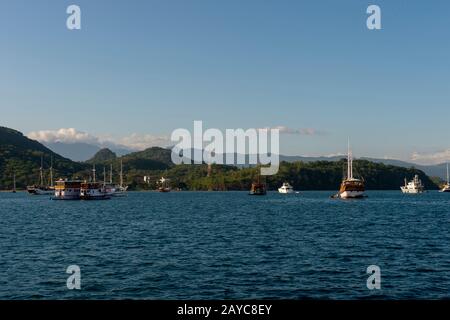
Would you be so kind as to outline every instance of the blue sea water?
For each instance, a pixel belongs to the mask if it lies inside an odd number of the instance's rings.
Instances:
[[[243,192],[174,192],[170,193],[130,192],[128,197],[101,201],[51,201],[48,197],[30,196],[24,193],[0,193],[0,299],[441,299],[450,298],[450,194],[431,192],[421,195],[404,195],[397,191],[372,191],[367,199],[351,201],[329,199],[332,192],[306,192],[290,195],[271,193],[264,197],[252,197]],[[381,269],[381,290],[368,291],[366,268],[377,264]],[[81,267],[81,290],[68,290],[66,269],[70,264]]]

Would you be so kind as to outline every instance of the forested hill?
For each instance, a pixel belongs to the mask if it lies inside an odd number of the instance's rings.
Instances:
[[[24,188],[26,185],[38,183],[39,171],[41,163],[41,156],[43,160],[43,164],[47,174],[53,157],[54,177],[71,175],[84,169],[86,165],[69,160],[60,156],[38,142],[25,137],[21,132],[4,127],[0,127],[0,189],[11,189],[13,182],[13,175],[15,171],[18,188]]]

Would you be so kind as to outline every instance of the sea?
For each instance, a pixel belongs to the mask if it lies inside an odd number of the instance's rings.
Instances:
[[[417,195],[405,195],[399,191],[368,191],[368,198],[360,200],[345,200],[331,199],[332,191],[308,192],[287,195],[271,192],[264,196],[250,196],[245,192],[129,192],[127,197],[98,201],[53,201],[47,196],[32,196],[25,193],[0,193],[0,299],[90,299],[94,300],[113,299],[296,299],[359,300],[450,299],[450,194],[433,192]],[[67,272],[70,265],[79,267],[80,289],[69,289],[67,283],[72,274]],[[371,265],[379,268],[378,288],[369,285],[371,274],[367,271]]]

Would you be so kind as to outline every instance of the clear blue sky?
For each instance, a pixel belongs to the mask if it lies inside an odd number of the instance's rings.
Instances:
[[[351,136],[356,155],[409,159],[413,152],[434,154],[450,148],[450,1],[367,1],[355,0],[331,1],[184,0],[114,1],[56,0],[50,1],[0,0],[0,124],[27,132],[71,127],[97,135],[110,134],[119,137],[135,133],[161,135],[180,127],[192,129],[192,120],[203,120],[206,127],[225,128],[283,126],[295,129],[312,127],[322,133],[313,136],[282,135],[282,152],[286,154],[319,155],[345,152],[347,137]],[[380,5],[382,12],[382,31],[369,31],[366,27],[366,8],[371,4]],[[82,11],[82,31],[66,30],[66,6],[78,4]]]

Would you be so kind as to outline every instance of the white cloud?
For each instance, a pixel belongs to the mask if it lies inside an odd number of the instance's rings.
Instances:
[[[160,135],[140,134],[134,133],[130,135],[116,139],[109,135],[95,136],[88,133],[71,128],[62,128],[57,130],[45,130],[30,132],[27,137],[43,143],[53,143],[57,142],[64,143],[85,143],[95,145],[101,147],[124,148],[128,148],[132,150],[143,150],[150,147],[156,146],[160,146],[162,147],[170,145],[170,140],[168,136]]]
[[[306,135],[309,136],[320,135],[324,133],[313,128],[305,128],[295,129],[284,126],[277,126],[275,127],[268,127],[262,128],[260,129],[265,130],[278,129],[281,134]]]
[[[450,161],[450,149],[445,149],[447,150],[442,150],[432,153],[424,153],[414,152],[411,157],[411,160],[424,164],[438,164]]]
[[[119,144],[124,145],[130,148],[138,150],[142,150],[151,147],[156,146],[165,147],[171,144],[170,137],[162,135],[161,136],[146,134],[140,134],[134,133],[129,136],[121,138],[118,141]]]
[[[31,139],[37,140],[41,142],[48,143],[60,142],[65,143],[78,143],[82,142],[92,144],[99,144],[99,139],[85,132],[79,131],[73,128],[62,128],[58,130],[44,130],[31,132],[27,135]]]

